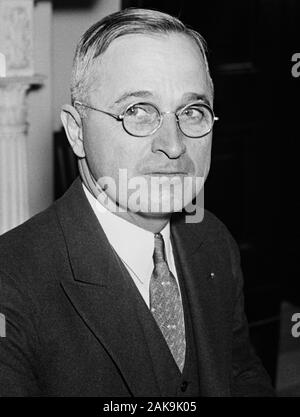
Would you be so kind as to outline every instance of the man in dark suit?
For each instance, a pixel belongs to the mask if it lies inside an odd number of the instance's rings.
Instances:
[[[129,9],[107,17],[90,28],[82,37],[76,51],[72,76],[72,105],[63,106],[62,119],[70,143],[79,161],[81,178],[76,180],[64,196],[45,211],[0,238],[0,312],[5,317],[6,333],[0,340],[0,396],[270,396],[273,391],[268,377],[249,344],[247,324],[243,309],[242,277],[237,246],[224,225],[207,211],[199,221],[187,221],[186,211],[200,194],[209,169],[212,129],[215,118],[212,107],[213,89],[201,36],[184,26],[179,20],[162,13],[145,10]]]

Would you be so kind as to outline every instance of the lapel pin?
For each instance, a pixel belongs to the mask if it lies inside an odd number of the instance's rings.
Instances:
[[[213,272],[211,272],[209,276],[209,279],[214,279],[215,277],[215,273]]]

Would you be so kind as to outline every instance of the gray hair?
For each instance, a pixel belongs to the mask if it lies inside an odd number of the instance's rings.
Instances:
[[[104,18],[93,25],[84,33],[80,39],[76,49],[73,64],[71,83],[71,93],[72,105],[76,100],[81,101],[85,99],[88,93],[91,80],[91,74],[93,67],[96,58],[103,54],[112,42],[119,37],[131,34],[159,34],[180,33],[188,36],[195,41],[199,48],[205,64],[209,84],[213,96],[213,83],[210,74],[206,53],[206,44],[203,38],[199,33],[183,24],[179,19],[162,12],[153,10],[133,8],[128,8],[109,15]],[[84,116],[84,111],[81,107],[81,115]]]

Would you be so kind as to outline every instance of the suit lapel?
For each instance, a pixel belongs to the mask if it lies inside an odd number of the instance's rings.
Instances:
[[[83,192],[79,178],[63,198],[55,204],[58,218],[66,244],[67,254],[72,272],[72,278],[67,277],[61,282],[65,292],[77,312],[105,349],[119,370],[127,387],[133,396],[161,396],[151,364],[151,360],[143,331],[130,296],[131,292],[121,273],[119,265],[106,237]],[[220,328],[221,313],[219,307],[220,296],[218,289],[217,280],[210,280],[210,273],[214,271],[214,256],[206,248],[207,223],[204,219],[201,224],[184,223],[184,217],[174,215],[171,224],[171,236],[175,259],[176,267],[182,269],[189,303],[199,365],[200,391],[203,396],[219,395],[224,396],[228,395],[228,385],[218,369],[221,369],[216,362],[220,356],[220,336],[218,332]]]
[[[79,180],[77,180],[65,196],[55,206],[66,244],[70,264],[73,274],[73,278],[67,277],[60,283],[70,301],[77,312],[105,349],[119,370],[125,384],[133,396],[159,396],[160,394],[151,365],[151,361],[142,329],[133,306],[131,289],[123,278],[116,256],[112,250],[105,235],[84,194]]]
[[[217,363],[219,358],[220,334],[218,333],[220,328],[220,320],[219,297],[216,279],[211,279],[211,272],[214,272],[214,260],[212,254],[206,249],[206,240],[207,226],[204,218],[203,224],[185,224],[181,218],[180,221],[174,221],[171,225],[171,236],[174,255],[177,270],[181,267],[184,279],[190,310],[197,352],[200,382],[200,391],[202,396],[224,396],[228,395],[226,382],[218,370],[220,369]]]

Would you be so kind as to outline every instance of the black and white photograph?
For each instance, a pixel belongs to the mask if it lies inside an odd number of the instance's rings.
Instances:
[[[173,0],[0,0],[0,397],[95,397],[98,412],[139,414],[151,412],[172,412],[199,413],[203,397],[282,397],[300,397],[300,305],[298,167],[300,76],[299,0]]]

